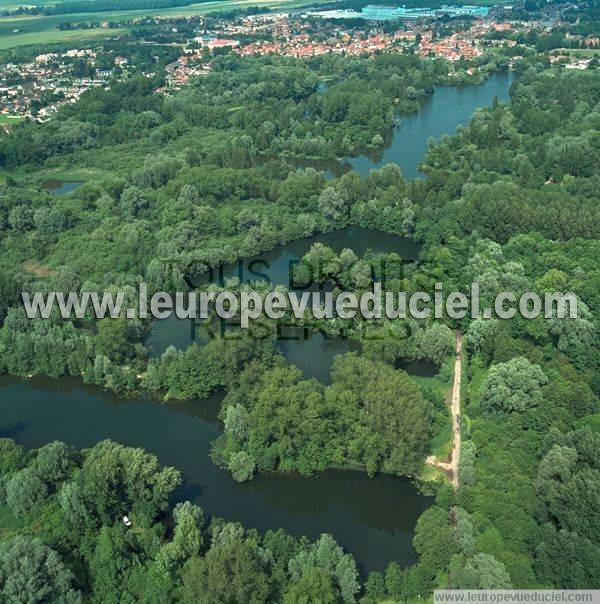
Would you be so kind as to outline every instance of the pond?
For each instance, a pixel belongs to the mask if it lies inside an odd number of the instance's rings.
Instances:
[[[382,232],[353,226],[343,229],[287,243],[267,252],[223,266],[200,278],[198,282],[204,282],[208,279],[221,283],[230,278],[237,277],[244,283],[259,280],[267,280],[276,285],[284,285],[292,290],[294,285],[289,276],[290,267],[307,253],[314,243],[318,242],[331,247],[337,254],[345,248],[351,248],[360,257],[369,249],[376,253],[397,252],[404,260],[415,261],[422,246],[413,240]],[[151,357],[160,356],[170,344],[181,350],[187,348],[199,333],[194,331],[194,323],[188,319],[179,319],[173,315],[167,319],[155,322],[146,343],[151,350]],[[330,363],[326,363],[318,373],[328,375]],[[307,376],[317,377],[316,373],[308,371]],[[300,355],[296,355],[297,365],[300,366]],[[293,345],[283,351],[291,353]]]
[[[49,380],[45,379],[19,380],[0,377],[0,435],[12,437],[33,448],[57,438],[78,447],[88,447],[107,437],[129,445],[144,447],[163,463],[175,466],[182,472],[184,483],[174,499],[193,499],[207,511],[261,530],[283,528],[292,534],[317,538],[321,532],[329,532],[360,561],[362,572],[382,568],[392,559],[405,566],[416,561],[411,541],[417,519],[433,500],[418,493],[408,480],[383,475],[370,480],[365,474],[351,471],[329,471],[310,479],[278,474],[257,475],[252,481],[237,485],[227,473],[215,467],[209,457],[211,443],[221,434],[217,416],[221,398],[220,394],[201,401],[162,404],[143,398],[123,400],[73,379]],[[466,124],[471,113],[478,107],[490,104],[495,96],[505,101],[511,78],[508,74],[493,74],[482,86],[440,87],[421,103],[421,112],[403,118],[401,125],[389,133],[383,147],[342,163],[310,162],[317,167],[338,174],[353,168],[363,174],[387,162],[396,162],[408,178],[419,176],[419,166],[429,138],[453,133],[459,124]],[[255,272],[266,272],[274,283],[288,283],[289,261],[301,258],[315,241],[320,241],[338,251],[348,246],[361,256],[368,247],[377,252],[396,252],[408,262],[416,259],[420,248],[416,242],[377,232],[351,228],[289,243],[265,254],[223,267],[223,277],[257,278]],[[318,332],[307,339],[279,343],[286,357],[308,375],[327,383],[334,356],[360,345],[349,340],[327,340]],[[170,344],[184,349],[191,341],[191,321],[168,320],[157,322],[147,341],[156,356]],[[430,364],[404,361],[397,365],[414,375],[429,377],[438,371]],[[82,184],[67,180],[50,187],[57,195],[70,192]]]
[[[453,134],[459,125],[467,125],[472,114],[478,108],[490,105],[496,96],[500,102],[508,101],[510,85],[513,79],[513,74],[509,72],[492,73],[485,82],[479,85],[463,86],[438,86],[433,94],[419,99],[419,112],[400,116],[400,123],[385,134],[383,146],[376,148],[363,149],[359,156],[339,161],[307,159],[291,157],[283,158],[296,168],[310,167],[324,171],[328,179],[340,176],[353,169],[363,176],[367,176],[371,169],[378,168],[388,163],[397,163],[406,179],[422,177],[419,167],[427,149],[429,138],[439,139],[443,134]],[[264,162],[268,158],[257,158],[258,163]]]
[[[131,446],[142,447],[156,455],[162,464],[174,466],[182,472],[184,483],[175,494],[174,501],[188,499],[197,502],[206,511],[263,531],[280,527],[297,536],[304,534],[315,540],[322,532],[332,533],[341,545],[356,556],[363,572],[384,567],[391,559],[407,566],[416,560],[411,544],[414,527],[419,516],[431,503],[431,498],[422,496],[408,480],[389,476],[379,476],[371,480],[363,473],[348,471],[329,471],[309,479],[291,475],[273,474],[258,475],[250,482],[239,484],[233,481],[228,473],[217,468],[209,458],[210,444],[221,434],[217,414],[221,396],[217,395],[204,400],[162,404],[143,398],[124,400],[70,378],[57,380],[44,379],[18,380],[14,378],[0,377],[0,436],[14,438],[29,447],[37,447],[56,439],[80,448],[89,447],[106,437]]]
[[[64,195],[76,190],[84,184],[84,182],[76,181],[65,181],[57,179],[47,179],[42,184],[42,188],[46,189],[56,195]]]

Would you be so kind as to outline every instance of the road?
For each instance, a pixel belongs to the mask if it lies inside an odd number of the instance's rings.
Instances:
[[[450,406],[452,418],[453,441],[451,454],[446,462],[439,460],[434,456],[430,456],[426,458],[426,463],[444,470],[451,477],[452,485],[456,491],[459,485],[458,466],[459,466],[461,443],[460,400],[462,364],[461,358],[462,346],[462,336],[461,332],[456,330],[456,338],[454,376]]]

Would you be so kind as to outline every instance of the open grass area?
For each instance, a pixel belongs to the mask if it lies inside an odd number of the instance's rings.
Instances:
[[[434,437],[431,442],[431,454],[436,456],[439,460],[445,460],[449,458],[452,448],[452,426],[450,420],[442,431]]]
[[[111,172],[95,168],[81,168],[54,169],[42,170],[36,172],[35,175],[36,180],[43,181],[53,179],[65,181],[81,181],[83,182],[97,180],[101,180],[111,175]]]
[[[82,13],[65,15],[0,17],[0,50],[28,44],[62,42],[70,40],[112,35],[120,33],[124,30],[102,28],[94,30],[61,31],[57,29],[59,23],[64,22],[77,23],[95,21],[106,22],[110,20],[117,21],[131,19],[148,15],[177,16],[202,15],[210,12],[230,10],[252,6],[262,6],[272,8],[290,9],[311,4],[311,0],[216,0],[177,8],[118,11],[95,13]]]
[[[556,52],[560,54],[568,54],[577,56],[586,57],[600,56],[600,49],[574,49],[562,48],[560,49],[556,49],[556,51],[552,51],[553,53]]]
[[[13,116],[2,114],[0,114],[0,124],[14,124],[18,122],[22,119],[20,116]]]
[[[411,376],[411,379],[421,386],[430,388],[436,392],[446,403],[448,407],[448,412],[445,424],[436,433],[432,435],[428,455],[434,455],[440,460],[444,460],[448,459],[451,453],[453,441],[452,420],[449,406],[452,394],[454,363],[454,356],[450,354],[440,369],[440,373],[434,377]],[[435,482],[447,480],[447,476],[442,469],[424,463],[418,475],[419,480],[426,482]]]
[[[119,29],[97,28],[99,29],[62,31],[55,29],[51,29],[27,33],[18,33],[10,36],[6,35],[0,35],[0,49],[6,49],[24,45],[50,43],[74,41],[79,41],[96,40],[105,37],[111,37],[123,33],[127,29]]]

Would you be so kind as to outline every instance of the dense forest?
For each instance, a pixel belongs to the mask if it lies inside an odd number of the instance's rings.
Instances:
[[[449,420],[442,396],[394,367],[399,358],[426,358],[442,366],[454,348],[453,328],[466,332],[467,353],[462,420],[464,438],[457,494],[444,480],[435,485],[436,502],[420,517],[413,542],[419,561],[405,570],[395,562],[360,583],[355,561],[326,534],[313,544],[278,531],[263,535],[205,516],[198,507],[186,502],[168,512],[168,499],[178,483],[178,471],[160,467],[153,455],[106,441],[81,453],[55,442],[32,452],[9,440],[0,441],[1,485],[0,591],[9,602],[25,598],[104,601],[313,602],[404,600],[428,595],[435,586],[470,588],[537,587],[600,587],[600,528],[593,511],[600,505],[600,357],[597,345],[600,273],[599,216],[600,84],[596,71],[563,71],[535,58],[521,61],[509,104],[496,103],[475,113],[469,125],[431,144],[422,164],[424,178],[408,182],[392,164],[363,177],[351,172],[330,180],[313,168],[294,170],[285,156],[334,159],[351,155],[368,144],[376,147],[399,113],[417,110],[416,100],[450,79],[445,60],[424,61],[413,55],[380,55],[372,59],[329,56],[307,60],[223,56],[212,60],[212,72],[169,98],[154,93],[161,79],[139,78],[90,91],[45,125],[23,124],[0,136],[0,165],[13,171],[0,193],[0,372],[16,375],[82,376],[83,381],[130,395],[145,390],[164,398],[191,399],[226,389],[221,415],[225,430],[214,446],[214,459],[240,481],[273,470],[309,475],[333,466],[404,475],[419,472],[433,437]],[[579,317],[572,320],[400,321],[381,326],[381,338],[363,342],[360,351],[336,358],[330,386],[306,379],[276,351],[271,339],[216,339],[149,360],[145,340],[150,325],[141,320],[27,320],[19,303],[19,291],[124,291],[132,297],[140,280],[156,291],[182,289],[185,277],[314,233],[342,228],[349,223],[413,238],[424,244],[417,264],[401,260],[387,287],[406,291],[429,290],[441,280],[449,290],[467,291],[475,280],[488,301],[499,291],[574,291],[579,299]],[[369,260],[317,246],[308,253],[330,267],[324,277],[361,291],[372,285]],[[52,171],[86,175],[87,183],[68,196],[54,196],[38,185]],[[485,61],[473,82],[503,64]],[[365,326],[356,324],[343,334],[359,340]],[[126,529],[119,516],[129,513],[134,527]]]
[[[10,439],[0,439],[0,467],[2,471],[2,541],[0,545],[0,596],[3,602],[119,602],[249,602],[282,601],[290,603],[313,600],[354,602],[360,587],[357,566],[352,556],[344,552],[330,535],[324,534],[315,542],[295,538],[280,530],[261,535],[240,525],[215,518],[208,519],[201,508],[187,501],[177,504],[166,522],[165,514],[169,498],[180,483],[179,472],[173,468],[160,466],[153,455],[109,441],[100,442],[91,449],[76,451],[59,442],[53,442],[35,451],[28,451]],[[128,528],[120,520],[127,513],[132,525]]]
[[[0,138],[0,167],[38,165],[50,156],[70,155],[69,163],[103,166],[100,155],[90,158],[89,151],[136,139],[140,150],[133,156],[127,152],[127,161],[142,158],[153,150],[152,143],[171,144],[173,151],[183,151],[191,139],[206,139],[217,133],[228,142],[227,156],[219,159],[213,154],[226,151],[208,140],[193,151],[211,153],[210,159],[224,167],[249,168],[251,156],[295,155],[301,157],[333,159],[355,154],[364,146],[382,146],[384,133],[394,122],[396,112],[417,111],[417,99],[431,93],[437,83],[465,84],[481,82],[490,72],[507,66],[503,58],[481,57],[479,69],[469,76],[463,68],[456,78],[449,77],[450,64],[442,59],[426,61],[414,55],[382,54],[374,59],[331,56],[315,57],[307,61],[278,57],[242,58],[233,53],[213,59],[210,74],[195,80],[178,94],[167,98],[153,93],[162,82],[160,76],[115,83],[108,91],[98,87],[88,91],[77,104],[63,108],[59,119],[41,128],[25,124],[15,129],[10,136]]]

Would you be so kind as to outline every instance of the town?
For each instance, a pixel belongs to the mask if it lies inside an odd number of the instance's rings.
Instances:
[[[382,52],[416,53],[425,58],[440,58],[457,64],[450,74],[459,77],[461,72],[472,74],[495,53],[511,64],[541,39],[553,37],[561,26],[560,13],[553,13],[552,18],[527,21],[515,18],[510,7],[493,8],[445,6],[439,9],[405,9],[392,6],[368,5],[359,13],[347,10],[328,11],[308,10],[251,14],[243,13],[232,18],[214,17],[139,18],[131,21],[132,33],[118,38],[113,45],[102,42],[89,47],[40,54],[25,62],[9,62],[2,65],[0,80],[0,115],[5,117],[1,127],[8,129],[21,118],[45,122],[63,105],[75,103],[85,91],[94,86],[105,86],[136,74],[164,76],[164,84],[156,88],[160,93],[169,94],[210,70],[210,59],[215,55],[231,52],[244,56],[275,54],[303,59],[325,54],[356,55],[371,55]],[[600,43],[598,37],[567,34],[560,39],[569,49],[551,49],[550,61],[569,68],[584,69],[593,61],[592,56],[577,56],[570,49],[596,49]],[[149,35],[160,35],[161,43],[148,41]],[[140,47],[146,52],[146,60],[140,61]]]

